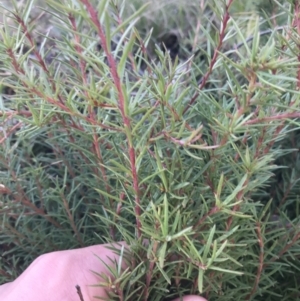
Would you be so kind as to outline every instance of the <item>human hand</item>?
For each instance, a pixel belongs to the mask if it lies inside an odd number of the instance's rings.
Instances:
[[[10,283],[0,286],[0,300],[11,301],[75,301],[80,299],[75,286],[79,285],[84,301],[90,301],[95,300],[94,296],[105,298],[107,297],[106,288],[90,286],[99,282],[99,277],[91,271],[95,271],[100,274],[104,273],[108,275],[110,274],[107,268],[103,262],[109,265],[112,259],[117,259],[118,257],[113,251],[107,248],[108,245],[97,245],[79,249],[54,252],[42,255],[35,260],[17,279]],[[207,301],[204,298],[197,296],[185,296],[183,301]],[[126,244],[120,242],[120,246]],[[178,299],[173,301],[180,301]]]

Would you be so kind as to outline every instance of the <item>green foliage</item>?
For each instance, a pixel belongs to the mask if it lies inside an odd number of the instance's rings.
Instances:
[[[259,18],[260,11],[254,4],[243,12],[239,1],[205,1],[186,5],[186,1],[164,3],[155,10],[156,2],[149,3],[129,1],[47,0],[47,8],[37,8],[32,0],[7,9],[0,32],[1,112],[0,186],[1,248],[0,272],[1,282],[13,280],[39,255],[47,252],[123,240],[130,246],[129,250],[116,250],[131,265],[123,272],[119,263],[112,269],[115,279],[113,285],[104,276],[97,284],[111,289],[109,298],[119,300],[167,300],[189,293],[202,295],[211,300],[296,300],[299,294],[299,181],[300,177],[299,138],[299,33],[292,25],[300,21],[296,5],[272,2],[272,10],[281,11],[279,23],[276,13],[264,14],[265,19]],[[43,27],[37,22],[46,14],[52,25]],[[266,23],[271,30],[262,33]]]

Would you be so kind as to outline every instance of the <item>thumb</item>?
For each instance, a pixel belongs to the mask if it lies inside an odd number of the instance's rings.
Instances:
[[[187,301],[206,301],[208,300],[204,298],[196,295],[186,295],[188,296],[184,296],[181,300],[181,298],[177,298],[172,301],[182,301],[180,300]]]

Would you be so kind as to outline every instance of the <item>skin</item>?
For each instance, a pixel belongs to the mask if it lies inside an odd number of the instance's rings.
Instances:
[[[97,245],[93,246],[72,250],[54,252],[46,254],[40,256],[14,281],[0,286],[0,300],[11,301],[21,300],[24,301],[80,301],[75,285],[79,285],[84,299],[84,301],[90,301],[95,300],[94,296],[103,297],[107,297],[105,288],[89,286],[93,284],[99,283],[100,277],[90,271],[95,271],[100,274],[105,272],[106,276],[110,274],[105,265],[98,259],[101,258],[105,263],[110,264],[109,258],[114,259],[118,259],[116,255],[110,250],[105,247],[108,245]],[[185,296],[183,301],[208,301],[198,296]],[[180,301],[179,298],[173,301]]]

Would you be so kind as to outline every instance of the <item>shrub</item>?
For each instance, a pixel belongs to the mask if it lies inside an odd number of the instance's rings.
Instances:
[[[180,1],[153,17],[146,5],[140,2],[112,1],[60,1],[48,0],[46,8],[36,8],[31,0],[6,9],[1,35],[0,53],[1,63],[1,113],[2,131],[0,157],[1,171],[1,250],[0,273],[2,282],[14,279],[40,254],[51,251],[125,240],[131,247],[123,260],[130,260],[130,269],[124,272],[116,270],[115,288],[110,297],[117,300],[154,300],[169,299],[189,293],[200,294],[211,300],[293,300],[299,298],[299,178],[300,174],[299,141],[299,3],[272,4],[272,10],[265,14],[257,7],[242,15],[239,5],[243,2],[209,1],[187,5]],[[101,285],[109,286],[104,278],[99,280]],[[40,26],[44,17],[48,26]],[[268,30],[260,32],[260,25]]]

